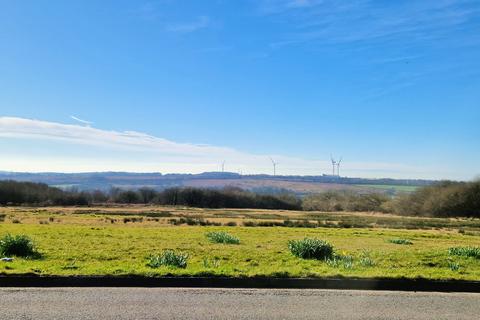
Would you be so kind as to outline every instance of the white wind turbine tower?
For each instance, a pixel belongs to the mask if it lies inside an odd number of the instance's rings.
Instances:
[[[340,177],[340,166],[343,159],[343,157],[340,157],[339,161],[337,163],[337,176]]]
[[[331,155],[332,171],[332,176],[335,176],[335,168],[337,164],[336,160],[334,159],[332,155]]]
[[[270,157],[271,163],[272,161],[273,169],[273,176],[277,175],[276,174],[276,167],[278,163],[276,162]]]
[[[225,160],[224,160],[221,165],[221,169],[222,173],[224,172],[225,168]]]

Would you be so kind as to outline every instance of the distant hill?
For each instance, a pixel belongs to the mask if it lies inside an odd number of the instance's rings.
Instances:
[[[305,194],[323,192],[330,190],[348,190],[356,192],[378,192],[395,194],[401,192],[410,192],[421,186],[431,185],[437,181],[430,180],[408,179],[373,179],[338,177],[326,175],[316,176],[283,176],[261,175],[240,175],[236,173],[224,172],[207,172],[199,174],[172,174],[150,173],[108,172],[76,173],[28,173],[0,171],[0,180],[10,180],[36,182],[40,182],[65,189],[74,188],[81,190],[108,190],[114,187],[129,189],[136,189],[142,187],[149,187],[159,190],[171,187],[182,187],[189,186],[193,187],[220,188],[231,186],[253,191],[269,193],[276,192],[293,192],[297,194]]]

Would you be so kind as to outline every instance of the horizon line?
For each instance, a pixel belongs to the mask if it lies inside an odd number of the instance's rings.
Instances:
[[[284,178],[293,177],[302,177],[306,178],[311,177],[313,178],[318,177],[326,177],[335,178],[339,180],[344,179],[380,180],[385,180],[406,181],[410,180],[421,181],[434,181],[432,182],[451,181],[462,182],[475,181],[475,178],[468,180],[438,179],[408,178],[377,177],[373,178],[356,176],[334,176],[329,174],[309,175],[304,175],[300,174],[294,175],[291,174],[287,175],[274,175],[266,173],[242,174],[237,172],[221,171],[206,171],[199,173],[190,173],[168,172],[165,173],[152,171],[83,171],[69,172],[47,171],[16,171],[0,170],[0,174],[30,174],[34,175],[57,174],[71,175],[80,174],[141,174],[150,175],[154,174],[161,175],[193,175],[191,176],[207,174],[229,175],[246,176],[252,177],[259,176],[265,176],[275,178],[275,177],[279,178],[284,177]]]

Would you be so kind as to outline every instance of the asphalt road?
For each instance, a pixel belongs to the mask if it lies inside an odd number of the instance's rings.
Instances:
[[[0,319],[33,319],[37,320],[72,319],[259,319],[406,319],[479,319],[480,309],[480,294],[462,293],[429,293],[370,291],[324,290],[236,289],[152,288],[0,288]]]

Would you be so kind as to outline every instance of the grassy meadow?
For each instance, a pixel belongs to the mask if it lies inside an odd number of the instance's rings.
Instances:
[[[0,208],[0,238],[7,234],[25,234],[33,239],[42,257],[38,259],[15,258],[13,262],[0,262],[0,274],[75,275],[133,275],[156,276],[172,275],[185,276],[205,275],[243,277],[268,276],[295,277],[369,277],[451,279],[480,280],[480,257],[449,254],[449,247],[480,247],[480,221],[473,219],[433,219],[431,223],[423,221],[429,218],[410,218],[377,214],[359,214],[255,210],[226,210],[133,206],[78,208]],[[347,258],[329,261],[299,259],[288,250],[288,240],[298,240],[309,237],[325,240],[332,244],[337,256]],[[154,268],[147,266],[148,256],[162,253],[166,248],[188,255],[186,268],[162,267]],[[314,227],[257,226],[261,221],[299,221],[306,218]],[[207,237],[208,232],[224,231],[240,240],[238,244],[216,243]],[[193,223],[175,224],[171,221],[182,219]],[[341,227],[347,222],[358,226]],[[420,222],[418,230],[412,227],[415,222]],[[199,220],[208,225],[195,225]],[[329,226],[317,221],[330,221]],[[244,226],[244,222],[252,222],[251,226]],[[362,220],[365,226],[360,228]]]

